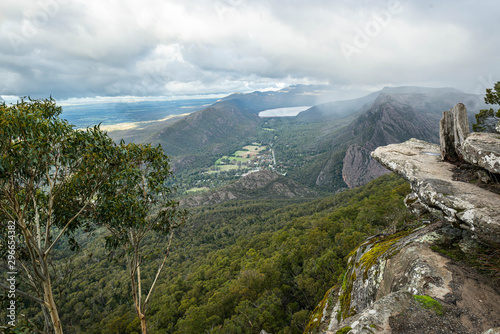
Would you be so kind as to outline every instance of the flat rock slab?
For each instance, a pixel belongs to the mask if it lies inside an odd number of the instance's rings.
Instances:
[[[500,195],[488,191],[473,184],[453,180],[452,164],[442,161],[439,146],[415,139],[411,139],[403,143],[390,145],[378,148],[372,153],[372,157],[389,169],[397,173],[410,182],[412,189],[422,203],[431,211],[442,214],[444,218],[455,226],[469,230],[483,240],[500,245]]]
[[[461,148],[464,160],[479,166],[493,173],[500,174],[500,134],[475,132],[469,135],[463,143]]]

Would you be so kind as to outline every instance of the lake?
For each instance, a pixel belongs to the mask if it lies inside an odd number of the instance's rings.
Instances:
[[[310,106],[301,106],[297,107],[290,107],[282,108],[270,109],[259,112],[259,117],[263,118],[270,117],[290,117],[298,115],[299,113],[308,109],[312,107]]]

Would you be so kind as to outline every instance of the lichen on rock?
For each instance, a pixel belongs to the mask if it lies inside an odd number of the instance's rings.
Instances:
[[[440,222],[391,235],[383,235],[371,238],[362,244],[350,255],[341,288],[327,294],[328,300],[335,299],[331,305],[323,308],[322,321],[314,330],[305,333],[318,333],[333,334],[346,327],[350,327],[349,333],[355,334],[366,333],[392,333],[391,324],[395,319],[406,319],[397,316],[419,305],[419,301],[425,301],[424,306],[430,306],[435,317],[445,317],[446,323],[455,323],[453,328],[465,328],[472,322],[481,332],[500,324],[500,293],[487,286],[485,280],[482,286],[473,288],[457,278],[459,268],[451,266],[448,259],[430,248],[444,240],[462,238],[467,242],[472,241],[459,230],[450,226],[445,221]],[[470,289],[477,289],[482,292],[481,298],[484,308],[469,307],[471,300]],[[445,308],[449,309],[448,314],[441,313]],[[476,331],[466,331],[463,333],[475,333]],[[426,316],[433,317],[426,312]]]

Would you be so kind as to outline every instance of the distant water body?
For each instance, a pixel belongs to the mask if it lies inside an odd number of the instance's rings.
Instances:
[[[290,117],[298,115],[299,113],[308,109],[312,107],[310,106],[302,106],[298,107],[290,107],[282,108],[270,109],[259,112],[259,117],[263,118],[270,117]]]
[[[197,99],[168,100],[162,101],[118,102],[106,102],[66,105],[62,106],[63,110],[61,117],[68,120],[69,123],[74,125],[79,128],[91,127],[102,122],[103,126],[124,123],[144,122],[164,119],[170,116],[194,112],[202,109],[218,100],[217,98],[201,98]]]

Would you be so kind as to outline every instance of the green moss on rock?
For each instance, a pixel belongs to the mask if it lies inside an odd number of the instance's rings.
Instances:
[[[348,326],[346,326],[336,331],[336,334],[345,334],[352,330],[352,328]]]
[[[442,316],[444,312],[443,309],[442,305],[440,303],[429,296],[425,295],[414,295],[413,298],[420,303],[423,308],[433,310],[438,316]]]
[[[309,321],[304,332],[305,333],[313,333],[317,331],[321,323],[321,320],[323,316],[323,312],[327,303],[328,303],[331,294],[337,287],[335,286],[331,288],[325,293],[325,294],[324,298],[322,300],[316,307],[313,311],[309,319]]]
[[[357,278],[353,270],[353,275],[348,275],[348,272],[352,269],[352,265],[350,265],[345,275],[342,284],[342,288],[339,297],[340,310],[337,314],[337,319],[339,322],[343,319],[345,319],[351,316],[356,314],[355,309],[349,305],[351,305],[351,294],[352,292],[354,279]]]
[[[363,276],[363,280],[368,279],[368,272],[371,267],[376,264],[380,256],[381,256],[390,250],[394,244],[404,237],[410,234],[413,231],[402,231],[384,238],[380,239],[373,245],[371,249],[364,254],[359,261],[364,269]],[[396,250],[390,254],[388,258],[394,256],[397,252]]]

